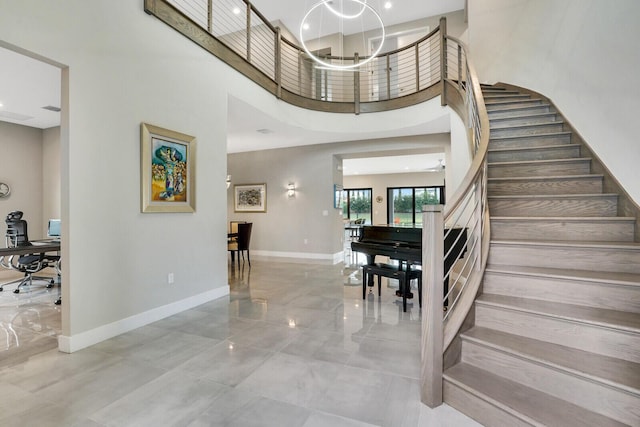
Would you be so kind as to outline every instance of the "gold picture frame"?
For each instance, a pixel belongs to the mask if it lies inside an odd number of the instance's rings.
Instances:
[[[142,213],[167,212],[195,212],[196,204],[196,137],[166,129],[146,123],[141,123],[141,209]]]
[[[234,212],[266,212],[266,204],[267,198],[266,187],[266,183],[260,184],[250,184],[234,185]]]

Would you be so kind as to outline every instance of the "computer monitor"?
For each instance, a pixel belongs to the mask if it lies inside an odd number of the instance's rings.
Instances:
[[[48,237],[55,238],[60,238],[61,232],[61,220],[59,219],[49,219],[47,233]]]

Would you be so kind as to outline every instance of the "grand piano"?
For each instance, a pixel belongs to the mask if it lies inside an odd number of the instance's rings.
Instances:
[[[359,240],[350,243],[352,251],[363,253],[367,259],[367,264],[374,265],[376,255],[385,256],[398,261],[408,269],[412,265],[420,265],[422,261],[422,228],[420,224],[407,226],[387,225],[363,226]],[[445,231],[444,252],[446,256],[444,262],[444,272],[447,273],[457,258],[457,254],[466,252],[467,232],[466,228],[454,228]],[[448,276],[444,282],[444,294],[448,294]],[[373,286],[373,277],[370,277],[369,286]],[[413,297],[407,288],[407,298]]]

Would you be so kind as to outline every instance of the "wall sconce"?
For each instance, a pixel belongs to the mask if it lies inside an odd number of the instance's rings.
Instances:
[[[231,184],[231,175],[227,175],[226,178],[226,188],[229,189]]]
[[[295,197],[295,184],[293,183],[289,183],[287,187],[287,193],[288,197]]]

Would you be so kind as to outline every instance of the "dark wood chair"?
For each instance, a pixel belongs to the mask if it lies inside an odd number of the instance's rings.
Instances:
[[[249,265],[251,267],[250,258],[250,252],[249,248],[250,244],[252,228],[252,223],[237,223],[237,239],[234,241],[228,241],[228,250],[231,254],[231,260],[233,265],[235,256],[237,253],[238,265],[240,267],[240,257],[242,254],[243,264],[244,262],[244,252],[246,252],[246,258]]]
[[[363,265],[363,299],[366,299],[366,288],[369,281],[369,274],[373,277],[378,276],[377,285],[378,283],[378,296],[381,296],[381,278],[386,277],[391,279],[395,279],[399,281],[399,291],[403,300],[403,311],[406,312],[406,300],[409,293],[411,280],[418,279],[418,295],[420,308],[422,305],[422,271],[410,269],[408,271],[398,266],[389,264],[379,263]]]

